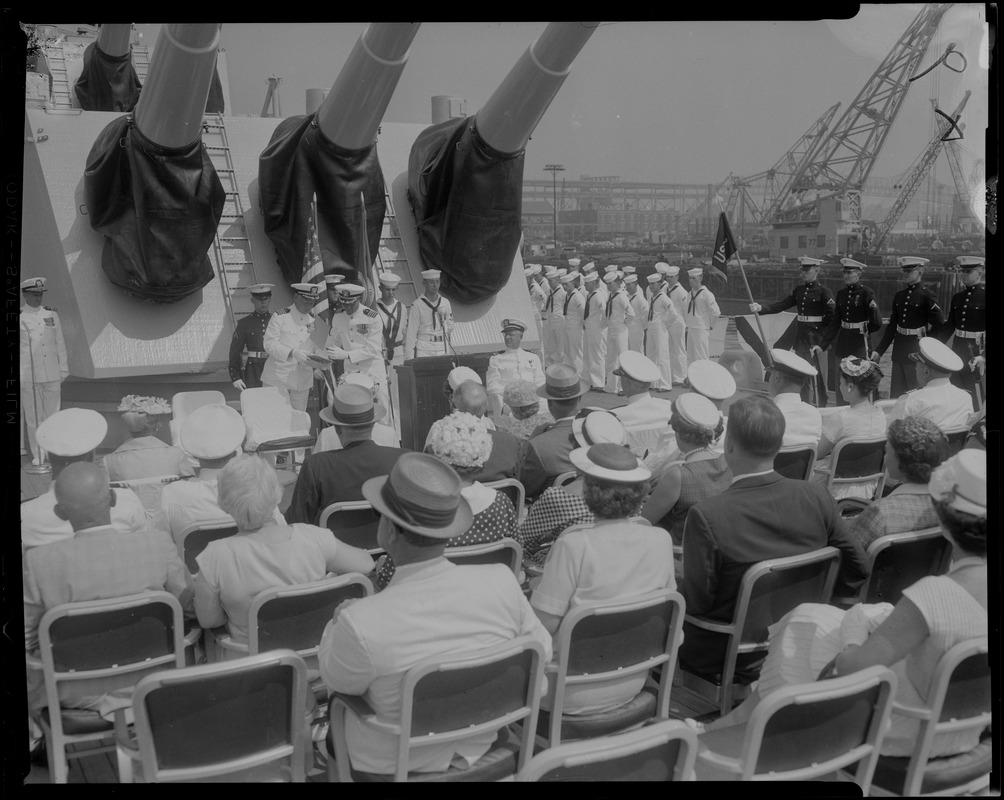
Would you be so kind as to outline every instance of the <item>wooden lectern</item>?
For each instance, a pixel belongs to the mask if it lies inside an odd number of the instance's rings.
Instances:
[[[490,353],[480,353],[449,356],[434,356],[411,359],[395,367],[397,375],[401,430],[401,447],[419,452],[423,450],[428,432],[433,422],[448,415],[453,409],[444,391],[449,372],[456,367],[465,366],[475,370],[484,382]]]

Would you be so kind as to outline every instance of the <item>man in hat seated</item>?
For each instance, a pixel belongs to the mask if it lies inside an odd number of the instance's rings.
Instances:
[[[697,267],[688,271],[691,288],[684,316],[686,325],[687,355],[688,363],[701,359],[708,359],[710,352],[710,333],[721,313],[714,295],[707,287],[703,286],[703,268]]]
[[[877,364],[889,347],[893,346],[890,398],[894,399],[917,387],[916,374],[909,354],[917,352],[921,338],[940,329],[944,322],[944,315],[935,293],[921,284],[923,269],[930,260],[918,257],[900,257],[900,266],[905,287],[894,295],[889,321],[878,345],[868,358]]]
[[[918,351],[909,356],[915,363],[916,377],[919,388],[906,393],[898,399],[890,416],[890,421],[911,416],[925,417],[935,423],[943,432],[969,426],[976,417],[972,407],[972,399],[968,392],[950,383],[951,376],[964,368],[963,360],[950,348],[933,337],[926,337],[919,342]]]
[[[951,379],[953,384],[964,389],[972,395],[975,409],[979,410],[976,401],[976,388],[979,383],[985,362],[986,328],[986,293],[983,281],[986,260],[981,257],[963,256],[958,258],[963,289],[953,295],[945,324],[937,336],[947,344],[952,337],[951,347],[964,363],[964,368],[952,374]]]
[[[238,321],[231,342],[229,354],[229,375],[234,387],[241,391],[248,388],[256,388],[261,386],[261,376],[268,354],[264,348],[264,335],[272,315],[269,309],[273,284],[261,283],[252,286],[248,289],[254,311]],[[242,367],[241,356],[246,350],[246,362]]]
[[[776,406],[781,410],[785,420],[785,426],[782,446],[805,445],[816,446],[822,434],[822,418],[818,408],[802,400],[801,393],[807,380],[816,378],[817,369],[792,351],[776,349],[770,350],[774,363],[768,382],[768,390]]]
[[[732,486],[719,495],[697,503],[688,510],[683,535],[683,578],[680,589],[686,600],[688,614],[725,622],[731,620],[742,577],[751,566],[764,560],[807,553],[831,545],[841,550],[841,562],[834,593],[838,597],[854,596],[867,574],[867,562],[863,550],[852,538],[825,487],[808,481],[790,479],[773,472],[773,461],[781,445],[787,422],[778,407],[766,398],[754,395],[743,398],[730,405],[730,419],[725,444],[725,458],[732,474]],[[727,637],[685,624],[684,642],[680,649],[680,664],[690,671],[708,675],[721,672]]]
[[[451,302],[439,294],[441,271],[433,269],[421,271],[424,292],[409,308],[404,350],[405,359],[449,354],[449,343],[454,327]]]
[[[377,445],[372,438],[374,424],[386,416],[386,408],[376,403],[370,391],[362,386],[346,383],[334,389],[331,406],[320,411],[321,418],[335,426],[342,449],[307,455],[296,481],[285,519],[290,523],[300,522],[318,525],[322,511],[329,505],[336,502],[363,500],[361,487],[366,480],[375,475],[386,475],[405,449]]]
[[[382,317],[377,311],[362,305],[361,300],[365,291],[363,287],[355,284],[340,284],[338,291],[343,311],[332,319],[331,330],[326,342],[326,353],[333,360],[344,360],[346,373],[361,372],[371,376],[377,388],[376,399],[387,409],[390,401],[387,385],[387,372],[383,354],[384,339]]]
[[[395,770],[398,738],[380,724],[400,721],[402,675],[418,662],[435,657],[443,658],[527,636],[540,643],[546,660],[552,656],[551,638],[530,607],[512,571],[505,565],[455,566],[444,557],[446,542],[468,530],[474,516],[460,492],[461,480],[449,466],[430,454],[409,453],[402,456],[386,476],[369,479],[363,486],[363,495],[381,515],[377,542],[393,558],[397,571],[387,587],[380,593],[342,604],[324,631],[319,652],[319,669],[330,690],[363,696],[376,712],[375,722],[365,722],[350,711],[346,718],[346,736],[352,769],[385,775]],[[438,772],[471,766],[488,751],[497,736],[495,730],[440,744],[412,749],[408,771]]]
[[[400,434],[387,423],[388,419],[386,418],[374,424],[372,437],[374,442],[379,445],[394,447],[400,447]],[[312,452],[317,453],[334,450],[342,449],[342,444],[334,425],[328,425],[319,432]],[[339,383],[359,385],[366,389],[376,398],[376,388],[373,379],[365,373],[350,373],[343,376]]]
[[[572,435],[572,424],[583,395],[589,390],[589,384],[579,378],[573,367],[563,364],[554,364],[545,370],[545,384],[537,388],[537,394],[548,401],[548,409],[555,421],[552,425],[533,436],[525,444],[519,465],[517,477],[524,487],[528,501],[532,501],[546,489],[559,474],[575,470],[568,456],[575,445]]]
[[[288,400],[293,409],[305,412],[315,368],[327,360],[324,349],[311,338],[317,324],[311,312],[319,296],[319,286],[311,283],[296,283],[291,285],[294,295],[292,305],[275,313],[267,326],[264,341],[264,349],[269,355],[262,372],[262,385],[276,387]]]
[[[655,364],[639,352],[625,350],[620,354],[614,374],[620,379],[623,393],[627,401],[625,405],[610,409],[626,428],[628,446],[637,457],[642,458],[655,446],[661,433],[665,430],[672,412],[672,401],[653,397],[649,390],[661,380],[661,373]]]
[[[20,505],[22,548],[27,549],[71,538],[74,532],[70,522],[56,515],[55,481],[66,466],[78,462],[93,462],[96,449],[106,436],[108,426],[104,417],[96,411],[79,408],[69,408],[57,412],[40,424],[37,433],[39,445],[49,454],[53,480],[46,492]],[[146,531],[148,520],[141,500],[132,490],[125,488],[114,488],[110,501],[110,524],[123,533]]]
[[[723,433],[711,446],[712,450],[719,453],[724,453],[724,431],[727,427],[727,416],[724,412],[724,404],[736,394],[737,386],[735,380],[729,370],[717,362],[710,360],[698,360],[689,365],[687,369],[687,379],[692,391],[709,399],[722,414]]]
[[[506,352],[490,356],[486,374],[487,390],[492,413],[497,416],[510,413],[504,405],[502,396],[505,386],[514,381],[523,380],[532,381],[536,387],[544,382],[543,370],[538,356],[521,348],[522,339],[527,327],[525,322],[516,318],[507,318],[502,321],[502,332],[506,347]]]
[[[47,291],[45,278],[30,278],[21,282],[20,287],[24,300],[19,317],[19,376],[21,388],[20,446],[22,455],[26,455],[24,433],[26,427],[34,466],[43,463],[35,438],[37,425],[60,409],[61,382],[69,375],[67,355],[59,316],[54,309],[42,305],[43,293]]]

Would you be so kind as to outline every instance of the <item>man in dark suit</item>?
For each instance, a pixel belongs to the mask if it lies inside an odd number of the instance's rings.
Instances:
[[[372,439],[373,425],[387,414],[387,410],[381,404],[375,403],[371,392],[363,386],[345,383],[335,388],[331,407],[320,410],[321,418],[333,424],[343,445],[342,449],[317,453],[307,456],[298,476],[286,516],[288,523],[302,522],[317,525],[325,507],[335,502],[363,500],[361,485],[369,478],[389,474],[400,455],[408,451],[400,448],[377,445]]]
[[[717,497],[697,503],[687,514],[683,540],[684,561],[681,590],[686,600],[688,614],[728,622],[732,617],[741,580],[748,568],[763,560],[804,554],[832,544],[841,551],[841,564],[834,590],[834,596],[854,596],[866,576],[867,564],[864,552],[852,538],[832,499],[822,484],[784,478],[773,471],[773,461],[784,436],[785,418],[776,405],[762,396],[749,396],[731,404],[724,448],[726,460],[733,474],[732,486]],[[692,672],[707,674],[721,673],[727,637],[684,624],[684,642],[679,651],[680,664]]]

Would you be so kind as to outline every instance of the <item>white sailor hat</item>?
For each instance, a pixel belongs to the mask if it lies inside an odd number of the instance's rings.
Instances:
[[[624,276],[624,284],[636,284],[638,280],[637,274],[628,274]]]
[[[588,407],[580,410],[572,422],[572,431],[573,437],[578,445],[585,448],[600,443],[610,443],[620,446],[626,445],[627,435],[623,424],[615,415],[608,411],[600,408]]]
[[[654,284],[659,282],[663,280],[663,276],[660,272],[656,272],[647,276],[647,280],[650,284]]]
[[[520,319],[510,317],[502,320],[502,324],[501,331],[504,333],[509,330],[518,330],[525,333],[528,327],[526,323]]]
[[[969,256],[960,256],[957,259],[960,270],[969,270],[985,266],[985,257]]]
[[[770,351],[774,364],[774,368],[782,372],[797,378],[803,378],[815,376],[819,373],[816,368],[806,360],[791,351],[774,348]]]
[[[912,256],[899,257],[899,265],[902,270],[911,270],[919,267],[923,267],[930,263],[930,260],[925,258]]]
[[[566,268],[557,268],[556,273],[556,277],[560,278],[566,275],[568,271]]]
[[[956,372],[961,370],[964,365],[962,359],[949,347],[934,337],[923,337],[918,344],[918,351],[909,354],[910,359],[920,363],[924,363],[944,372]]]
[[[735,380],[729,370],[720,364],[708,359],[703,359],[692,362],[687,369],[687,378],[693,391],[698,393],[714,401],[720,401],[730,398],[736,393],[737,387]]]
[[[803,255],[799,257],[800,269],[807,269],[824,263],[823,259],[814,258]]]
[[[571,283],[577,279],[579,273],[569,273],[560,276],[559,279],[561,283],[566,284]]]
[[[842,258],[840,260],[843,270],[861,270],[865,269],[866,265],[860,262],[850,258]]]
[[[639,352],[626,350],[619,354],[617,361],[618,369],[614,371],[641,383],[653,383],[659,381],[661,377],[661,372],[654,362]]]
[[[541,266],[537,264],[529,264],[524,267],[524,275],[528,277],[541,273]]]
[[[594,281],[598,280],[598,272],[594,271],[583,274],[583,279],[584,283],[594,282]]]
[[[101,414],[91,409],[75,408],[68,408],[59,411],[39,423],[36,433],[38,446],[52,455],[68,458],[80,456],[95,450],[105,437],[108,427],[107,422]]]
[[[319,294],[319,288],[317,284],[309,283],[291,283],[291,289],[296,293],[302,296],[316,299]]]
[[[554,265],[544,265],[543,270],[544,276],[549,278],[556,277],[557,269]]]
[[[425,280],[436,280],[440,279],[441,274],[441,270],[428,269],[421,272],[421,277]]]
[[[618,270],[618,265],[614,264],[609,264],[604,267],[604,273],[609,273]]]
[[[695,277],[703,277],[703,268],[699,267],[695,267],[687,271],[688,276],[692,278]]]
[[[607,283],[611,283],[623,277],[619,271],[611,271],[604,274],[603,280]]]
[[[47,291],[46,283],[48,279],[41,277],[26,279],[20,283],[20,289],[23,291],[32,291],[43,292]]]
[[[674,266],[670,265],[665,271],[665,275],[668,277],[676,277],[679,275],[680,269],[678,266]]]
[[[637,271],[635,266],[623,266],[620,271],[626,275],[633,274]]]
[[[582,272],[585,273],[597,270],[595,262],[589,262],[582,267]]]
[[[697,427],[713,431],[718,427],[722,414],[710,399],[700,394],[690,392],[679,395],[674,402],[674,413],[684,421]]]
[[[476,371],[469,367],[465,366],[457,366],[448,373],[447,379],[451,389],[456,390],[459,385],[468,381],[473,381],[479,384],[483,385],[482,380]]]
[[[179,437],[181,448],[190,456],[200,459],[218,459],[231,455],[240,449],[244,441],[247,431],[244,419],[236,410],[226,405],[202,405],[185,417],[182,423]]]
[[[987,517],[987,479],[986,450],[971,448],[961,450],[932,471],[929,483],[929,493],[934,500],[945,502],[951,507],[961,512],[981,518]]]
[[[655,269],[657,273],[662,274],[667,274],[670,268],[669,264],[665,262],[659,262],[655,264]]]
[[[581,261],[578,257],[568,258],[569,267],[577,268],[581,265]]]
[[[337,288],[339,297],[344,298],[350,298],[361,297],[365,292],[364,287],[355,284],[347,283],[339,284]]]
[[[251,295],[260,295],[271,294],[274,284],[261,283],[250,286],[248,290]]]
[[[578,448],[569,453],[569,461],[580,471],[589,476],[600,480],[617,483],[638,483],[648,480],[651,476],[651,470],[624,446],[612,443],[601,443],[587,447]]]
[[[332,273],[324,276],[324,280],[326,284],[330,287],[336,285],[345,281],[345,276],[339,273]]]
[[[381,272],[379,275],[379,280],[380,284],[389,288],[396,288],[401,281],[400,276],[390,272]]]

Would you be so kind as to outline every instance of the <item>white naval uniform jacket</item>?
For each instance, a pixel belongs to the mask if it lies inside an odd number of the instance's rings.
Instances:
[[[421,355],[428,355],[434,351],[439,354],[445,354],[446,350],[443,338],[451,336],[454,329],[454,321],[450,301],[441,295],[434,304],[423,294],[409,307],[405,343],[405,359],[415,358],[417,342],[422,341],[429,345]],[[439,337],[437,341],[432,341],[432,336]]]
[[[499,413],[502,408],[502,398],[505,386],[514,381],[523,380],[532,382],[536,387],[546,382],[540,359],[534,354],[520,348],[491,356],[486,372],[486,389],[494,412]]]
[[[57,312],[45,306],[34,308],[26,305],[20,309],[19,330],[20,345],[19,378],[22,384],[32,383],[32,363],[34,367],[34,381],[37,383],[62,381],[69,373],[66,349],[60,321]]]
[[[347,360],[345,367],[346,373],[363,372],[372,377],[379,387],[386,388],[387,376],[383,353],[383,320],[379,313],[368,307],[361,304],[351,316],[344,313],[335,315],[332,319],[331,329],[325,347],[335,349],[337,356]]]
[[[695,296],[692,292],[687,299],[685,314],[686,327],[690,330],[697,330],[710,331],[721,313],[714,295],[706,287],[701,286]]]
[[[311,314],[302,314],[292,306],[274,313],[266,329],[263,341],[264,348],[269,355],[262,372],[262,382],[266,385],[280,386],[292,391],[302,391],[311,387],[313,379],[313,367],[298,362],[291,356],[294,350],[301,349],[309,352],[323,354],[323,350],[310,338],[318,322]]]

